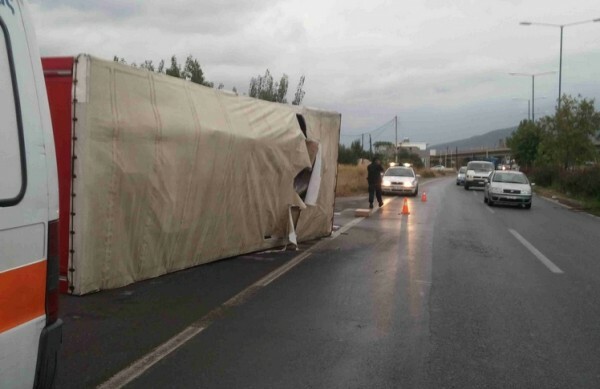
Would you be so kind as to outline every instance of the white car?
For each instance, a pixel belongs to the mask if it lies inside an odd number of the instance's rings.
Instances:
[[[495,169],[495,167],[493,163],[486,161],[469,161],[467,167],[466,178],[464,184],[464,189],[469,191],[469,188],[476,187],[478,186],[484,188],[486,181],[490,175]]]
[[[490,176],[485,185],[484,190],[484,202],[491,206],[495,204],[501,204],[522,206],[527,209],[531,209],[532,201],[532,184],[530,184],[524,173],[515,171],[494,171]]]
[[[388,168],[384,174],[382,184],[382,192],[386,194],[408,194],[414,196],[418,195],[418,180],[419,176],[415,174],[414,170],[410,167],[405,167],[397,166]]]

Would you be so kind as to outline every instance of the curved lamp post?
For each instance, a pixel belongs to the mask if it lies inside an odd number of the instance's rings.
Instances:
[[[551,72],[535,73],[509,73],[509,75],[514,76],[524,76],[531,77],[532,81],[532,88],[531,107],[531,111],[532,121],[535,122],[535,77],[545,75],[554,74],[557,72],[553,71],[549,71]]]
[[[595,18],[595,19],[576,22],[565,24],[542,23],[536,22],[532,22],[526,21],[520,22],[520,25],[527,26],[533,26],[531,25],[549,27],[560,28],[560,42],[559,77],[559,82],[558,105],[558,109],[560,109],[561,99],[562,70],[562,63],[563,31],[565,27],[596,22],[600,22],[600,18]]]

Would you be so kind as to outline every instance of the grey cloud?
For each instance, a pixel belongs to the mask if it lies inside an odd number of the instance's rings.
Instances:
[[[404,2],[381,0],[314,0],[138,0],[32,0],[41,50],[44,54],[59,55],[86,52],[106,58],[116,54],[131,62],[167,60],[173,53],[181,60],[190,54],[199,59],[209,80],[245,91],[250,78],[268,68],[277,76],[285,72],[290,76],[290,90],[294,87],[300,74],[306,74],[306,104],[343,113],[343,131],[356,132],[376,127],[404,110],[401,130],[414,131],[418,140],[431,141],[449,137],[462,131],[479,131],[512,125],[523,117],[524,106],[510,99],[531,95],[530,82],[524,78],[507,76],[510,71],[528,72],[556,70],[558,66],[558,38],[554,30],[519,27],[517,22],[535,16],[541,21],[561,21],[572,9],[574,21],[595,10],[597,0],[578,0],[579,6],[574,8],[567,3],[553,3],[550,8],[545,0],[475,1],[471,0]],[[562,91],[599,97],[599,58],[589,55],[598,51],[597,24],[572,28],[566,36]],[[551,108],[557,87],[557,76],[536,79],[536,94],[550,96],[544,101]],[[492,105],[477,105],[487,101]]]
[[[233,0],[211,1],[183,0],[166,1],[160,0],[106,0],[98,1],[64,0],[49,1],[45,0],[32,0],[33,4],[37,5],[44,11],[50,11],[69,10],[78,12],[80,19],[70,19],[68,23],[103,23],[110,24],[115,22],[130,27],[145,29],[157,29],[174,33],[229,35],[242,31],[250,26],[266,11],[267,7],[272,7],[278,2],[271,2],[267,0],[241,1]]]
[[[266,0],[244,1],[227,0],[219,1],[206,1],[184,0],[166,2],[154,0],[144,3],[144,9],[133,21],[140,26],[150,27],[172,32],[223,35],[231,35],[250,27],[261,17],[268,7],[272,7],[277,3]]]
[[[63,8],[76,10],[86,13],[96,13],[105,17],[109,17],[119,19],[127,18],[133,16],[141,9],[143,1],[139,0],[133,1],[107,0],[97,1],[67,0],[56,0],[52,1],[44,0],[31,0],[31,4],[37,4],[47,10],[59,9]]]

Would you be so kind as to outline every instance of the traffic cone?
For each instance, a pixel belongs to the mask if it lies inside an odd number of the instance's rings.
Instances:
[[[421,197],[421,201],[423,202],[427,202],[427,197],[426,192],[423,192]]]
[[[403,215],[409,215],[410,213],[408,207],[408,202],[407,198],[404,198],[404,201],[401,213]]]

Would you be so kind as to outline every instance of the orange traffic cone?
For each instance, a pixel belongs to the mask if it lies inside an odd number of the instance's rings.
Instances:
[[[421,197],[421,201],[423,202],[427,202],[427,197],[426,192],[423,192]]]
[[[404,198],[404,201],[401,213],[403,215],[409,215],[410,213],[408,207],[408,202],[407,198]]]

